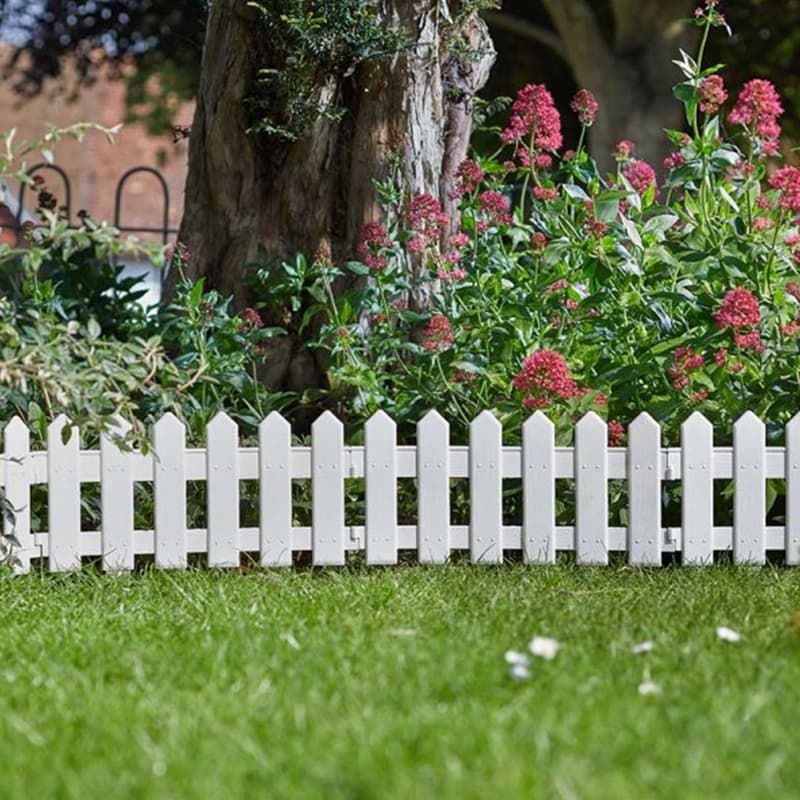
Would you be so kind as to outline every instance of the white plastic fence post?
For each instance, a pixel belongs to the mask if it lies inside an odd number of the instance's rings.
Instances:
[[[553,564],[556,559],[555,510],[555,450],[554,425],[543,412],[537,411],[523,424],[522,439],[522,465],[523,511],[522,544],[523,558],[526,563]]]
[[[765,519],[766,515],[765,454],[765,425],[749,410],[739,418],[734,426],[734,511],[733,554],[734,562],[740,564],[764,564],[766,560],[766,546]]]
[[[133,477],[131,452],[121,450],[114,441],[113,436],[123,437],[130,429],[130,425],[120,418],[109,433],[102,436],[100,446],[101,472],[101,531],[103,562],[103,568],[107,571],[122,571],[134,569],[134,553],[133,536],[134,524],[133,501]]]
[[[53,573],[81,568],[80,528],[81,522],[80,504],[79,437],[77,429],[70,426],[66,416],[62,414],[49,425],[47,434],[48,456],[48,494],[49,568]],[[71,435],[65,443],[62,438],[62,432],[66,427]]]
[[[366,556],[368,564],[397,564],[397,477],[396,426],[393,420],[382,411],[378,411],[367,422],[365,428],[366,521]]]
[[[786,448],[785,455],[786,497],[785,559],[787,565],[800,565],[800,413],[797,413],[786,426],[785,433]]]
[[[470,424],[469,470],[470,474],[470,558],[473,563],[503,563],[502,522],[502,426],[490,411],[484,410]]]
[[[607,425],[595,412],[589,412],[577,423],[575,433],[575,469],[576,513],[575,540],[576,562],[582,565],[608,565],[608,500]]]
[[[418,524],[417,529],[418,561],[423,564],[445,564],[450,557],[450,495],[449,472],[449,424],[437,411],[430,411],[417,425]]]
[[[273,412],[259,425],[260,559],[261,566],[292,566],[291,530],[292,524],[291,429],[289,422],[277,412]]]
[[[154,469],[154,486],[155,562],[157,567],[179,569],[187,567],[186,514],[185,450],[185,426],[171,413],[167,413],[155,424],[153,433]]]
[[[627,470],[629,501],[628,546],[628,557],[630,565],[660,567],[662,563],[661,496],[661,446],[660,425],[644,411],[629,426],[629,442],[627,452]]]
[[[208,566],[213,567],[238,567],[240,563],[239,550],[239,492],[238,469],[238,429],[236,424],[225,412],[218,412],[207,426],[207,520]]]
[[[31,530],[30,487],[27,473],[30,442],[29,430],[19,417],[15,416],[7,423],[4,432],[5,480],[5,499],[13,513],[13,520],[4,516],[4,531],[6,535],[13,533],[19,543],[19,547],[13,553],[18,562],[13,569],[20,574],[30,572],[30,558],[37,555]]]
[[[342,424],[331,412],[326,411],[312,424],[312,561],[314,565],[343,565],[345,561],[344,516],[345,512],[343,430]]]
[[[713,560],[713,426],[700,412],[694,412],[681,426],[682,531],[682,565],[709,566]]]

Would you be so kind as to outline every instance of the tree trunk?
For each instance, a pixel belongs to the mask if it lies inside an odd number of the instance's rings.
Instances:
[[[265,43],[260,40],[257,13],[242,0],[214,0],[209,16],[196,113],[191,133],[185,209],[180,236],[191,252],[190,276],[205,276],[209,285],[233,296],[239,308],[248,301],[243,281],[245,265],[254,260],[259,242],[274,257],[292,259],[298,253],[327,256],[338,262],[353,257],[362,223],[379,218],[373,181],[386,177],[390,153],[401,154],[403,188],[410,193],[429,192],[446,202],[454,171],[465,155],[471,130],[471,98],[484,84],[495,55],[485,25],[475,14],[455,23],[461,2],[434,0],[380,0],[376,4],[381,24],[405,31],[409,43],[388,59],[363,61],[349,74],[325,74],[316,88],[322,101],[333,100],[346,111],[337,121],[318,115],[302,137],[291,143],[246,132],[251,123],[247,109],[259,69],[265,65]],[[295,335],[277,341],[265,378],[271,386],[299,389],[320,384],[321,369]],[[457,25],[478,55],[467,58],[453,46]]]

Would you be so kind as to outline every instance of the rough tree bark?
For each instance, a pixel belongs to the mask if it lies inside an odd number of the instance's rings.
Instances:
[[[678,56],[679,47],[690,51],[697,39],[697,27],[681,24],[681,19],[690,16],[697,0],[609,0],[614,20],[614,30],[611,36],[604,35],[592,3],[587,0],[542,0],[556,32],[504,13],[488,14],[489,22],[545,46],[568,63],[578,84],[593,91],[600,102],[601,112],[590,132],[589,145],[592,153],[604,167],[611,164],[610,155],[617,141],[627,139],[637,142],[637,154],[658,168],[671,148],[663,133],[664,128],[678,128],[682,121],[681,107],[672,94],[672,85],[681,78],[671,61]]]
[[[377,0],[376,5],[381,23],[405,30],[409,43],[390,59],[363,62],[352,74],[331,74],[320,77],[319,92],[347,110],[339,122],[318,116],[305,136],[290,144],[248,134],[247,97],[251,96],[264,43],[259,40],[254,11],[242,0],[215,0],[209,16],[196,113],[191,132],[185,212],[179,236],[191,251],[191,276],[205,276],[209,284],[244,304],[243,267],[255,257],[259,242],[274,256],[292,258],[297,253],[330,255],[335,262],[353,256],[362,223],[379,218],[373,181],[385,176],[390,152],[401,152],[403,187],[411,193],[430,192],[446,203],[454,171],[465,155],[471,130],[471,98],[484,85],[495,56],[486,25],[475,15],[466,18],[464,32],[474,52],[470,58],[450,47],[452,22],[462,5],[460,0]],[[269,384],[297,389],[318,384],[321,370],[296,337],[285,337],[275,346],[266,379]]]

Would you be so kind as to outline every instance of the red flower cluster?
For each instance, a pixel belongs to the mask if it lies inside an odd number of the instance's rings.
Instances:
[[[729,329],[737,330],[757,326],[760,321],[760,312],[758,300],[749,290],[742,288],[735,288],[728,291],[725,295],[718,311],[714,312],[713,317],[718,327],[722,329]]]
[[[521,370],[514,376],[512,384],[515,389],[524,393],[523,404],[528,408],[544,408],[554,401],[572,398],[580,395],[581,391],[571,376],[567,363],[560,354],[552,350],[546,349],[535,351],[524,360]]]
[[[382,251],[386,248],[391,248],[394,244],[388,235],[384,226],[379,222],[370,222],[362,225],[360,241],[357,248],[357,254],[363,263],[373,270],[380,270],[385,268],[387,263],[386,257]]]
[[[728,94],[725,88],[722,76],[714,74],[701,79],[698,89],[700,101],[699,107],[701,112],[711,115],[718,113],[720,106],[728,99]]]
[[[673,352],[672,363],[668,370],[668,374],[673,388],[679,391],[688,387],[691,381],[691,373],[695,372],[703,367],[705,362],[704,357],[698,353],[696,353],[689,347],[682,347],[677,349]]]
[[[608,441],[608,446],[613,447],[617,447],[621,445],[625,434],[625,429],[619,420],[614,419],[609,421],[607,425]]]
[[[772,188],[779,189],[781,193],[779,204],[782,209],[796,213],[800,211],[800,169],[790,166],[786,166],[774,173],[769,179],[769,184]]]
[[[409,226],[418,236],[410,240],[407,244],[407,249],[411,252],[421,252],[427,245],[436,241],[440,233],[449,223],[449,216],[443,211],[440,201],[429,193],[414,196],[411,200],[407,217]]]
[[[445,315],[436,315],[432,317],[423,331],[422,337],[422,346],[426,349],[437,352],[445,350],[452,346],[454,338],[450,321]]]
[[[594,94],[590,91],[586,89],[580,89],[575,95],[571,103],[571,109],[576,113],[581,124],[585,126],[591,126],[595,120],[599,109],[599,104]]]
[[[664,159],[663,166],[666,172],[682,167],[685,163],[685,157],[679,152],[673,152]]]
[[[752,79],[745,84],[729,117],[731,123],[745,126],[761,139],[762,148],[766,154],[773,155],[777,150],[778,140],[781,130],[777,120],[784,112],[778,93],[773,84],[769,81],[761,79]]]
[[[484,172],[479,163],[475,160],[467,159],[460,164],[456,173],[456,181],[451,193],[451,197],[455,199],[474,192],[478,187],[484,177]]]
[[[629,140],[622,140],[617,143],[614,154],[615,159],[622,162],[626,161],[631,158],[636,149],[636,144]]]
[[[240,319],[240,330],[244,330],[248,328],[259,328],[263,327],[263,321],[257,310],[251,307],[247,307],[241,311],[239,315]]]
[[[734,333],[734,342],[736,346],[743,350],[751,350],[757,353],[761,353],[764,349],[764,345],[761,340],[759,331],[756,330],[745,333]]]
[[[623,169],[623,174],[635,191],[641,195],[645,193],[650,187],[655,185],[657,181],[655,172],[651,166],[645,161],[640,159],[633,159]]]
[[[558,198],[559,193],[557,188],[553,187],[545,187],[535,186],[532,191],[535,198],[543,202],[551,201]]]
[[[510,205],[510,201],[499,192],[489,190],[480,194],[478,198],[480,208],[489,218],[494,225],[510,224],[512,220],[509,213]]]
[[[545,298],[557,293],[559,293],[570,286],[566,279],[559,279],[546,287],[543,292],[542,296]]]
[[[505,144],[532,140],[533,148],[537,150],[559,150],[563,143],[560,115],[554,104],[552,96],[543,84],[529,84],[519,91],[512,107],[512,112],[508,127],[501,133],[501,139]]]

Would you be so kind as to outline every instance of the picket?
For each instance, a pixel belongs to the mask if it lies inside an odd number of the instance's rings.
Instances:
[[[365,426],[366,519],[366,558],[368,564],[396,564],[398,556],[397,507],[397,478],[396,425],[388,415],[380,410],[368,420]]]
[[[289,422],[277,412],[273,412],[259,425],[259,441],[260,557],[260,566],[292,566],[292,487],[291,464],[291,428]]]
[[[800,565],[800,413],[797,413],[787,425],[785,431],[786,450],[785,454],[786,500],[785,558],[787,565]]]
[[[733,559],[736,564],[764,564],[766,559],[765,524],[766,517],[765,452],[765,426],[754,413],[748,411],[739,418],[734,425],[734,512]]]
[[[9,421],[4,430],[5,485],[5,499],[13,518],[6,512],[3,520],[4,532],[7,536],[12,534],[19,544],[13,555],[16,559],[15,572],[22,574],[29,572],[31,557],[38,555],[31,532],[30,486],[27,470],[30,450],[30,434],[28,429],[20,418],[16,416]]]
[[[421,564],[443,564],[450,558],[450,462],[449,423],[435,411],[431,411],[417,424],[417,462],[416,471],[418,483],[418,559]]]
[[[345,561],[344,513],[345,511],[343,425],[331,412],[326,411],[312,424],[312,561],[315,566],[334,565],[343,565]]]
[[[523,424],[522,453],[523,514],[522,546],[525,563],[554,564],[556,559],[555,504],[556,499],[555,484],[555,429],[553,424],[541,411],[537,411]]]
[[[661,521],[661,483],[662,469],[661,464],[660,427],[650,415],[643,411],[629,426],[628,465],[627,464],[629,500],[628,551],[630,564],[639,566],[660,567],[662,562],[661,545],[662,538]]]
[[[115,441],[114,437],[124,437],[131,426],[123,420],[117,420],[112,430],[102,436],[100,446],[101,474],[101,542],[103,558],[103,568],[107,571],[121,571],[132,570],[134,566],[134,554],[133,536],[134,526],[132,454],[130,450],[122,450]]]
[[[608,523],[608,484],[607,427],[604,421],[593,412],[589,412],[576,425],[574,447],[576,507],[575,544],[576,562],[581,565],[608,565],[609,540]]]
[[[681,426],[682,531],[682,564],[700,566],[712,563],[714,545],[713,518],[713,426],[700,412],[694,412]]]
[[[154,490],[155,562],[157,567],[169,569],[180,569],[187,567],[186,496],[185,461],[185,427],[173,414],[167,413],[155,424],[153,432],[154,469],[153,474]]]
[[[235,422],[224,412],[220,412],[212,419],[207,428],[207,477],[208,567],[238,567],[240,562],[239,553],[239,541],[238,429]]]
[[[49,560],[50,572],[60,572],[73,570],[81,568],[81,548],[80,537],[81,525],[79,459],[79,435],[77,429],[70,426],[66,416],[61,414],[49,425],[47,433]],[[64,442],[65,428],[70,437]]]
[[[5,521],[4,530],[17,536],[18,572],[28,571],[31,557],[45,556],[52,572],[79,569],[83,556],[100,557],[106,571],[132,570],[137,554],[154,554],[157,567],[186,568],[188,552],[206,553],[210,567],[237,567],[242,553],[257,550],[263,567],[292,566],[294,552],[310,552],[315,566],[343,565],[347,550],[364,550],[368,564],[396,564],[401,549],[416,548],[419,563],[447,563],[452,550],[468,549],[472,562],[501,564],[507,551],[520,551],[525,564],[553,564],[559,551],[573,551],[578,564],[607,564],[611,551],[626,551],[631,565],[659,567],[664,553],[679,553],[684,565],[711,565],[716,551],[730,551],[738,564],[764,564],[769,552],[783,551],[787,564],[800,565],[800,414],[787,424],[785,446],[766,446],[765,425],[750,412],[735,423],[733,447],[714,447],[714,427],[697,411],[681,425],[681,448],[663,447],[657,422],[643,413],[630,424],[627,447],[608,448],[606,422],[591,412],[576,423],[574,447],[556,447],[554,424],[540,411],[523,423],[521,446],[504,446],[502,424],[487,410],[470,424],[469,446],[449,444],[449,423],[434,410],[418,422],[416,446],[397,445],[397,426],[387,414],[378,411],[365,425],[364,445],[345,446],[343,424],[327,411],[313,423],[311,446],[292,446],[290,422],[273,412],[258,428],[258,447],[240,446],[236,423],[222,412],[208,424],[206,447],[186,450],[186,428],[171,413],[154,425],[152,452],[125,451],[111,435],[102,437],[98,451],[80,449],[78,433],[62,415],[48,429],[46,450],[30,450],[30,434],[21,419],[10,420],[4,431],[5,463],[0,475],[6,500],[16,513]],[[206,528],[187,530],[187,481],[206,479],[208,502]],[[154,483],[154,531],[134,530],[135,480]],[[81,483],[101,485],[101,530],[81,532]],[[242,528],[239,519],[239,480],[259,481],[259,528]],[[366,480],[365,524],[345,525],[345,478]],[[608,480],[626,481],[629,494],[627,527],[608,527]],[[664,528],[661,516],[663,482],[681,477],[681,528]],[[714,480],[734,481],[734,526],[714,526]],[[786,479],[786,524],[766,523],[766,479]],[[312,480],[311,527],[293,527],[292,481]],[[450,524],[451,479],[469,479],[470,525]],[[522,525],[503,525],[503,480],[520,479],[522,491]],[[398,524],[398,479],[415,479],[418,495],[416,524]],[[32,533],[31,485],[48,484],[48,532]],[[575,524],[556,524],[557,479],[574,482]]]
[[[472,563],[503,563],[502,524],[502,426],[490,411],[483,411],[470,425],[470,554]]]

